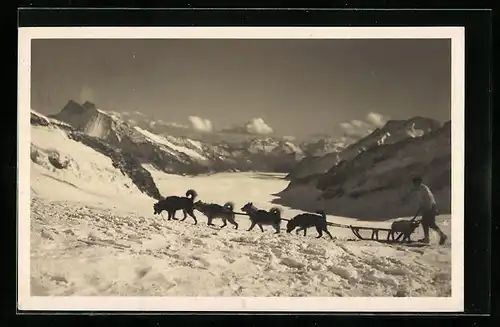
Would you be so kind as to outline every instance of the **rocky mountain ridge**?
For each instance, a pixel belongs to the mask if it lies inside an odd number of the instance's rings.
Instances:
[[[414,127],[418,123],[428,121],[417,116],[407,121],[389,122],[389,128],[374,132],[365,138],[347,148],[351,152],[324,172],[312,172],[305,177],[293,178],[286,189],[279,193],[276,203],[303,210],[316,210],[320,208],[330,214],[342,216],[379,220],[413,215],[416,210],[415,196],[406,202],[406,197],[410,192],[412,176],[421,176],[434,193],[441,213],[451,213],[451,121],[439,127],[430,120],[430,124],[419,125],[428,129]],[[412,135],[407,134],[407,126],[424,132]],[[308,158],[301,164],[305,166],[315,159]],[[355,154],[357,150],[367,145],[372,145],[370,147]],[[376,142],[381,139],[385,142]]]
[[[250,171],[289,172],[299,160],[310,154],[309,145],[291,141],[285,138],[266,135],[242,135],[238,138],[226,138],[226,134],[211,133],[211,135],[198,139],[172,135],[159,135],[139,126],[135,126],[121,120],[117,116],[96,108],[94,104],[87,102],[80,104],[74,101],[69,101],[67,105],[58,113],[49,117],[65,123],[71,126],[76,130],[90,136],[99,138],[118,148],[135,156],[139,161],[153,163],[157,168],[169,173],[190,174],[211,173],[225,171]],[[330,139],[329,143],[315,144],[314,152],[326,153],[331,150],[334,142]]]
[[[291,172],[287,175],[287,179],[294,181],[306,180],[313,175],[324,174],[332,167],[345,160],[351,160],[359,154],[372,148],[382,145],[392,144],[406,139],[419,137],[436,130],[441,127],[441,123],[432,119],[420,117],[414,117],[407,120],[390,120],[381,128],[375,130],[365,137],[357,141],[335,149],[325,154],[311,157],[307,157],[300,161]]]

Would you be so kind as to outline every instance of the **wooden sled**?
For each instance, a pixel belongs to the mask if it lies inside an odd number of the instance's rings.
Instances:
[[[394,232],[389,228],[364,227],[359,226],[355,226],[349,225],[349,227],[353,233],[357,238],[361,240],[365,240],[376,241],[386,243],[408,243],[401,241],[405,233],[399,232]],[[368,230],[372,232],[370,238],[366,238],[360,235],[360,230]],[[383,239],[380,238],[379,233],[381,231],[386,232],[387,236]],[[394,235],[397,234],[397,236]]]

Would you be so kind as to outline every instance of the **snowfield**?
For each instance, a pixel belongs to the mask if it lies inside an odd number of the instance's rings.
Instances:
[[[124,175],[112,165],[112,160],[108,157],[79,142],[72,140],[59,128],[49,127],[31,126],[31,189],[35,194],[39,193],[50,199],[58,200],[61,194],[68,198],[82,201],[89,198],[93,201],[106,201],[110,197],[120,196],[125,197],[137,197],[145,199],[150,199],[140,191],[130,178]],[[53,164],[54,160],[66,167],[58,170]]]
[[[337,239],[333,241],[326,236],[317,240],[315,229],[310,229],[307,236],[283,233],[274,235],[271,227],[265,227],[264,234],[256,228],[250,232],[245,231],[250,226],[246,216],[236,216],[241,228],[235,231],[230,224],[224,229],[206,226],[206,217],[196,211],[199,223],[195,226],[189,217],[184,222],[167,220],[153,214],[152,205],[154,201],[133,188],[121,187],[128,179],[117,170],[112,171],[111,163],[89,148],[54,139],[33,127],[33,143],[46,150],[56,146],[59,151],[71,157],[79,165],[63,173],[32,162],[31,179],[32,194],[31,209],[31,296],[103,295],[142,296],[403,296],[447,297],[451,295],[450,245],[421,248],[350,240],[354,237],[348,229],[329,227],[330,231]],[[272,194],[283,188],[286,183],[282,175],[251,173],[229,173],[195,177],[170,176],[146,165],[163,194],[184,194],[188,188],[196,188],[202,201],[222,203],[229,200],[234,201],[237,212],[246,201],[253,201],[257,207],[267,209],[271,207]],[[449,233],[449,217],[440,217],[440,225]],[[350,222],[349,218],[329,217],[332,222],[343,223]],[[300,212],[284,208],[284,217],[289,218]]]

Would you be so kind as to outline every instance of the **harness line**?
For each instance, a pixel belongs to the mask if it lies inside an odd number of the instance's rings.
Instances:
[[[354,227],[355,228],[359,228],[361,229],[365,227],[356,227],[351,225],[339,224],[335,223],[327,222],[327,225],[334,227],[344,228],[348,228],[350,229]],[[244,213],[236,212],[232,212],[233,214],[238,215],[249,216],[248,214]],[[290,221],[290,219],[282,218],[280,218],[281,220],[286,221]],[[383,230],[385,229],[381,229],[379,230]]]

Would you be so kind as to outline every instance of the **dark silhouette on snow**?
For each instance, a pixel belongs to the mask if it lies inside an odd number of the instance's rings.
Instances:
[[[186,192],[186,197],[173,196],[169,196],[164,199],[159,201],[153,205],[154,210],[154,214],[161,214],[162,211],[167,211],[168,215],[168,220],[179,220],[175,216],[176,211],[181,210],[183,211],[184,216],[181,221],[184,221],[188,215],[192,217],[195,225],[198,223],[193,211],[194,209],[194,200],[197,196],[197,192],[191,189]]]
[[[324,211],[316,211],[316,214],[307,213],[299,214],[290,220],[287,224],[287,233],[289,233],[297,227],[299,227],[296,231],[297,235],[302,229],[304,232],[305,237],[307,229],[311,227],[315,227],[318,233],[317,239],[323,236],[323,230],[332,240],[333,238],[327,228],[326,215]]]
[[[204,214],[208,219],[208,225],[213,226],[214,224],[212,223],[213,219],[219,218],[222,219],[223,223],[220,227],[222,228],[226,226],[228,221],[238,229],[238,224],[235,220],[234,205],[232,202],[227,202],[222,206],[218,204],[212,203],[205,203],[200,200],[194,203],[194,208]]]
[[[273,226],[276,231],[275,234],[277,234],[280,232],[281,214],[281,210],[275,206],[268,211],[259,209],[254,206],[252,202],[249,202],[243,206],[240,210],[241,210],[249,215],[251,223],[251,227],[247,230],[250,231],[257,225],[259,226],[262,232],[264,232],[262,225],[269,225]]]

